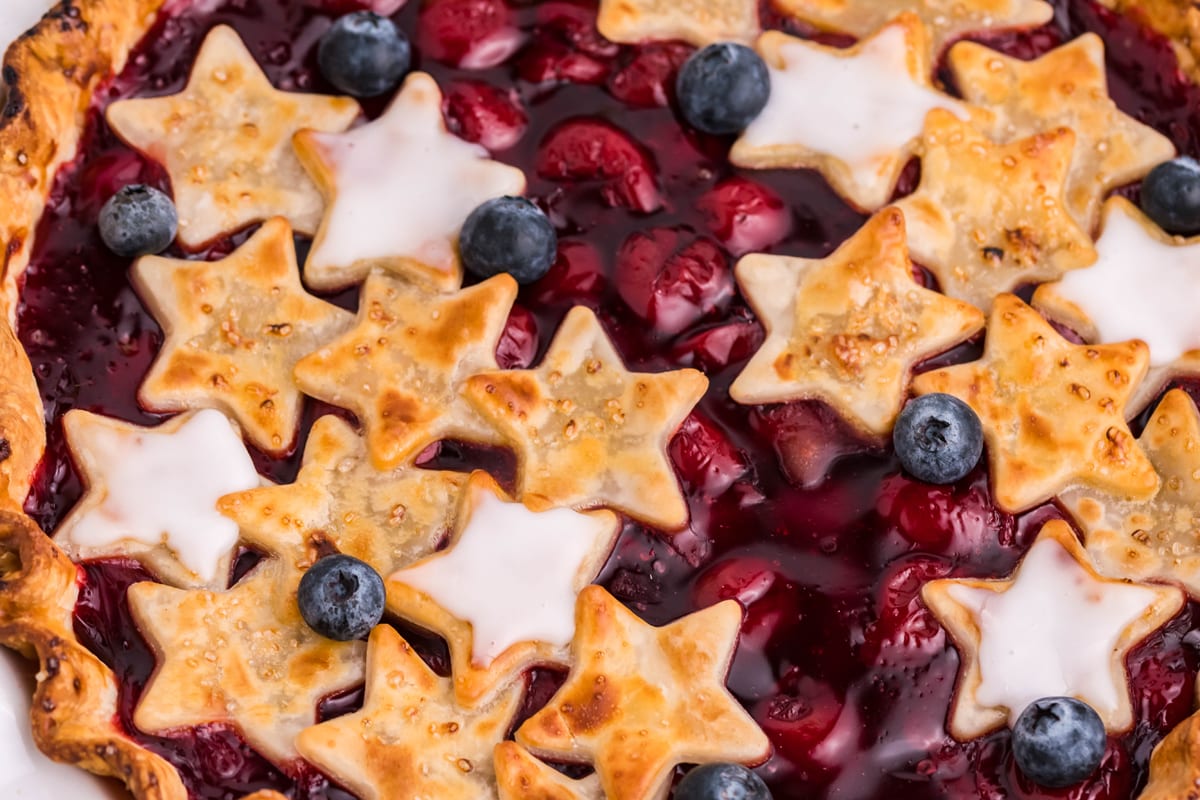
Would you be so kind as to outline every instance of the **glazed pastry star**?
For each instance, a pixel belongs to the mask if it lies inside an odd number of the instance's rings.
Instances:
[[[593,763],[608,800],[650,800],[664,795],[676,764],[733,761],[754,765],[767,757],[771,748],[765,734],[725,688],[725,678],[736,647],[742,612],[736,601],[727,600],[659,628],[647,625],[601,587],[589,586],[580,593],[576,615],[576,636],[572,646],[574,661],[565,683],[545,707],[518,728],[515,740],[538,756]]]
[[[1168,138],[1120,111],[1108,92],[1102,39],[1090,32],[1029,62],[1011,58],[974,42],[959,42],[949,50],[948,63],[965,99],[993,111],[997,118],[991,134],[999,141],[1009,141],[1061,126],[1070,128],[1076,135],[1075,150],[1066,182],[1066,208],[1087,231],[1093,230],[1102,199],[1110,190],[1143,177],[1153,166],[1174,156],[1176,148]]]
[[[633,44],[658,40],[682,40],[698,47],[721,41],[751,42],[761,29],[757,0],[601,0],[597,20],[597,28],[604,37],[614,42]]]
[[[849,34],[861,38],[869,35],[903,12],[912,12],[918,16],[930,32],[927,57],[928,63],[935,63],[946,44],[971,34],[993,31],[1034,28],[1049,22],[1053,15],[1052,5],[1042,0],[772,0],[779,9],[823,30]]]
[[[1139,442],[1161,479],[1159,490],[1151,499],[1131,502],[1120,495],[1084,488],[1073,488],[1063,493],[1059,499],[1083,532],[1086,547],[1100,569],[1108,574],[1139,579],[1156,579],[1179,583],[1193,596],[1200,597],[1200,415],[1191,399],[1183,390],[1173,389],[1165,395],[1146,425]]]
[[[1106,342],[1137,338],[1149,344],[1151,372],[1128,405],[1131,412],[1138,411],[1152,401],[1169,379],[1179,374],[1200,374],[1200,319],[1195,310],[1200,307],[1200,237],[1184,239],[1167,235],[1125,198],[1112,197],[1104,205],[1103,228],[1096,245],[1098,259],[1091,267],[1066,274],[1060,281],[1038,287],[1032,303],[1051,318],[1066,324],[1088,341]]]
[[[987,310],[996,295],[1026,283],[1053,280],[1069,270],[1086,266],[1096,259],[1090,236],[1071,218],[1062,197],[1076,137],[1069,129],[1061,128],[1002,145],[993,144],[980,132],[945,110],[935,109],[928,114],[924,135],[921,182],[916,192],[898,201],[908,226],[910,248],[914,259],[934,273],[945,293]]]
[[[146,428],[80,410],[72,410],[62,418],[66,441],[86,487],[84,495],[54,533],[55,540],[75,561],[108,557],[131,557],[143,562],[163,581],[179,586],[224,589],[229,582],[231,557],[239,538],[237,526],[219,514],[216,503],[223,494],[259,486],[261,480],[236,428],[217,410],[203,410],[176,417],[155,428]]]
[[[151,734],[211,723],[235,724],[251,746],[275,763],[284,764],[298,758],[293,742],[300,732],[315,723],[318,703],[326,696],[353,686],[362,680],[364,647],[361,642],[340,643],[320,637],[301,618],[295,597],[302,571],[289,559],[269,558],[227,592],[185,591],[153,583],[137,583],[128,590],[129,607],[138,626],[156,653],[159,664],[133,714],[137,728]]]
[[[307,759],[364,800],[391,800],[395,798],[436,798],[440,800],[473,800],[494,795],[493,749],[506,735],[521,700],[523,684],[517,681],[486,706],[468,712],[455,705],[450,679],[439,678],[392,628],[380,625],[371,634],[368,647],[366,695],[363,710],[306,729],[296,739],[297,750]]]
[[[303,400],[291,374],[297,361],[349,327],[352,314],[306,293],[300,282],[291,229],[283,218],[272,218],[229,257],[214,262],[178,260],[152,256],[137,260],[132,271],[131,280],[166,334],[163,347],[139,390],[140,403],[157,411],[178,411],[207,407],[220,408],[238,421],[248,438],[264,451],[281,455],[294,443]]]
[[[619,517],[609,511],[579,512],[564,508],[536,510],[510,500],[485,472],[472,473],[449,546],[387,578],[388,610],[421,627],[441,635],[449,644],[456,701],[471,709],[533,664],[567,664],[567,649],[574,632],[574,610],[577,593],[600,573],[620,531]]]
[[[521,499],[531,503],[579,507],[608,506],[660,528],[672,531],[685,525],[689,514],[665,450],[672,435],[706,390],[708,380],[696,370],[686,369],[656,374],[629,373],[592,311],[577,305],[566,316],[538,369],[484,373],[467,379],[463,392],[484,418],[496,425],[517,453],[519,462],[518,486]]]
[[[982,422],[989,460],[993,495],[1000,508],[1013,513],[1029,508],[1075,485],[1087,486],[1136,499],[1149,499],[1158,487],[1157,475],[1125,424],[1124,410],[1127,400],[1147,371],[1147,346],[1139,341],[1105,345],[1076,345],[1062,338],[1038,313],[1011,294],[998,295],[988,322],[985,348],[982,359],[918,375],[912,384],[917,395],[943,391],[958,397],[972,407]]]
[[[370,462],[364,441],[346,422],[332,415],[319,418],[311,428],[298,476],[293,484],[264,487],[226,495],[217,504],[222,513],[236,522],[246,540],[302,564],[312,562],[330,547],[364,561],[385,576],[434,551],[453,526],[459,495],[467,479],[462,473],[406,467],[380,472]]]
[[[821,172],[838,194],[861,209],[876,210],[889,201],[902,170],[918,148],[928,110],[942,108],[966,119],[969,111],[959,102],[932,89],[929,79],[930,67],[925,57],[925,31],[917,16],[906,12],[871,36],[846,49],[826,47],[774,31],[763,34],[755,45],[770,69],[771,93],[766,107],[734,144],[729,159],[739,166],[754,168],[813,168]],[[801,105],[806,110],[802,115],[795,112]]]
[[[377,271],[368,277],[361,295],[356,326],[342,336],[298,362],[294,371],[298,386],[310,396],[353,411],[365,427],[369,452],[377,469],[390,469],[412,460],[426,446],[446,437],[488,443],[497,441],[497,433],[459,396],[461,382],[472,373],[497,369],[495,351],[517,293],[517,283],[505,273],[456,293],[438,294]]]
[[[323,205],[319,190],[306,175],[292,148],[292,136],[302,128],[336,133],[347,129],[360,113],[357,103],[351,99],[276,91],[234,30],[220,25],[208,34],[195,61],[187,87],[178,95],[117,101],[108,107],[106,117],[113,130],[129,145],[164,165],[169,175],[179,216],[178,242],[192,250],[219,236],[273,216],[284,216],[297,231],[312,235],[320,221]]]
[[[1110,732],[1121,733],[1133,725],[1125,662],[1127,651],[1171,618],[1183,607],[1183,593],[1172,587],[1105,578],[1094,569],[1066,521],[1056,520],[1047,523],[1013,574],[1004,580],[952,579],[932,581],[923,587],[922,598],[951,636],[963,659],[948,729],[959,740],[973,739],[1014,720],[1032,701],[1049,696],[1073,696],[1093,706]]]
[[[580,780],[572,780],[535,757],[516,742],[506,741],[497,745],[494,752],[494,766],[498,791],[498,800],[605,800],[599,777],[594,773]]]
[[[427,282],[441,290],[454,290],[461,284],[462,272],[457,253],[457,236],[464,221],[477,206],[492,198],[523,193],[526,179],[519,169],[491,160],[484,148],[448,133],[442,115],[442,95],[433,77],[416,71],[407,77],[399,94],[379,119],[342,135],[303,131],[294,138],[297,154],[328,200],[328,206],[305,266],[305,279],[309,286],[326,291],[359,282],[376,266]]]
[[[972,306],[915,284],[906,244],[904,218],[896,208],[881,210],[828,258],[816,260],[754,254],[740,260],[735,271],[742,292],[768,331],[766,340],[730,387],[730,396],[739,403],[756,404],[818,398],[831,405],[859,429],[873,436],[888,435],[903,403],[912,366],[969,338],[984,327],[984,315]]]

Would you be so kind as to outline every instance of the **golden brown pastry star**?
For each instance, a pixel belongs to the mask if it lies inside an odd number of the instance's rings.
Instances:
[[[760,31],[758,0],[601,0],[596,26],[604,37],[615,42],[630,44],[659,40],[682,40],[699,47],[720,41],[734,41],[749,44]]]
[[[917,395],[943,391],[956,396],[972,407],[982,422],[989,460],[993,495],[998,505],[1009,513],[1023,511],[1073,486],[1087,486],[1135,499],[1148,500],[1158,488],[1158,477],[1125,423],[1124,405],[1148,369],[1148,348],[1140,341],[1101,345],[1076,345],[1063,338],[1038,313],[1013,295],[998,295],[988,321],[984,354],[980,360],[917,375],[912,384]]]
[[[997,119],[990,133],[999,141],[1009,141],[1062,126],[1070,128],[1077,137],[1066,186],[1066,206],[1078,223],[1090,232],[1095,226],[1101,202],[1110,190],[1143,177],[1153,166],[1174,156],[1176,148],[1168,138],[1120,111],[1108,93],[1103,39],[1090,32],[1029,62],[1011,58],[974,42],[960,42],[949,49],[948,64],[966,100],[993,111]]]
[[[494,752],[494,763],[499,800],[605,800],[599,777],[594,773],[580,780],[573,780],[539,760],[516,742],[506,741],[497,745]]]
[[[736,646],[743,612],[736,601],[727,600],[659,628],[646,624],[600,586],[588,586],[579,596],[572,666],[565,683],[546,706],[517,729],[516,741],[537,755],[569,761],[593,763],[608,800],[649,800],[663,796],[677,764],[734,761],[753,765],[766,759],[771,749],[765,734],[729,693],[724,681]]]
[[[773,0],[773,4],[784,12],[824,30],[865,37],[902,13],[911,12],[919,16],[930,31],[928,61],[935,64],[946,44],[970,34],[994,31],[1035,28],[1049,22],[1054,14],[1052,6],[1042,0]]]
[[[1047,522],[1013,574],[1004,580],[946,579],[925,584],[921,597],[949,633],[963,660],[948,727],[959,740],[973,739],[1007,723],[1011,725],[1029,704],[1043,697],[1072,696],[1093,707],[1111,733],[1128,731],[1134,721],[1127,680],[1126,659],[1129,650],[1176,614],[1183,607],[1184,595],[1177,588],[1108,578],[1097,573],[1065,520]]]
[[[906,242],[904,216],[893,206],[878,213],[829,257],[816,260],[767,255],[749,255],[740,260],[735,271],[742,292],[767,330],[767,338],[731,386],[730,395],[736,402],[750,404],[785,402],[806,398],[824,400],[867,435],[887,436],[905,399],[911,366],[970,337],[983,328],[984,315],[973,306],[919,286],[914,280]]]
[[[273,216],[284,216],[296,230],[309,235],[316,231],[324,206],[321,195],[300,164],[292,147],[292,136],[302,128],[335,133],[346,130],[360,114],[359,106],[353,99],[276,91],[236,32],[223,24],[209,32],[195,61],[188,84],[181,93],[165,97],[122,100],[109,105],[105,116],[115,132],[129,145],[164,165],[170,177],[179,217],[178,241],[192,250],[219,236]]]
[[[281,218],[272,218],[229,257],[213,262],[178,260],[153,256],[139,259],[133,267],[131,280],[166,334],[162,349],[138,391],[141,404],[156,411],[177,411],[216,406],[235,418],[251,441],[267,452],[280,454],[291,448],[296,436],[303,400],[291,373],[297,361],[348,328],[354,318],[349,312],[309,295],[301,285],[290,225]]]
[[[464,379],[475,373],[498,368],[494,353],[517,293],[517,283],[505,273],[456,293],[439,294],[377,271],[366,280],[360,300],[357,323],[350,331],[300,361],[294,370],[298,385],[311,396],[353,411],[364,425],[371,459],[378,469],[390,469],[410,461],[426,446],[446,437],[484,443],[497,443],[497,434],[458,393]]]
[[[685,369],[656,374],[628,372],[593,312],[579,305],[566,315],[539,368],[478,374],[466,380],[463,393],[485,419],[494,424],[517,453],[519,462],[518,484],[520,499],[539,505],[585,507],[608,506],[663,529],[674,530],[686,524],[689,513],[665,449],[675,431],[706,390],[708,380],[696,370]]]
[[[1171,389],[1157,406],[1138,441],[1161,478],[1159,490],[1150,500],[1133,501],[1119,495],[1082,486],[1062,493],[1060,502],[1080,527],[1089,553],[1103,572],[1124,577],[1169,581],[1181,584],[1192,596],[1200,598],[1200,415],[1187,393],[1180,389]]]
[[[979,131],[945,110],[934,109],[927,117],[924,135],[921,181],[916,191],[898,202],[908,224],[909,244],[914,260],[934,273],[944,293],[989,310],[994,296],[1026,283],[1053,280],[1069,270],[1087,266],[1097,258],[1089,235],[1072,219],[1064,200],[1064,190],[1076,138],[1070,129],[1060,128],[1002,145],[993,144]]]
[[[295,740],[300,754],[364,800],[396,800],[400,798],[436,798],[440,800],[476,800],[494,795],[493,749],[506,735],[521,700],[523,682],[517,681],[485,707],[468,712],[455,705],[450,680],[439,678],[392,628],[380,625],[371,634],[368,647],[366,695],[363,710],[306,729]]]

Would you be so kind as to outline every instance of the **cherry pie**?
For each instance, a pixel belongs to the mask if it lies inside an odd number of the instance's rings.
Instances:
[[[1181,0],[64,0],[7,50],[0,150],[4,308],[12,325],[0,325],[0,641],[38,661],[33,736],[49,756],[122,781],[135,798],[626,800],[739,798],[1041,798],[1178,800],[1200,788],[1200,606],[1200,164],[1200,12]]]

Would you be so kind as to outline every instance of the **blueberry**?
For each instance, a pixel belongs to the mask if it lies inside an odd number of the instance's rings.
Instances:
[[[159,253],[166,249],[175,237],[178,225],[177,211],[171,199],[159,190],[142,184],[131,184],[123,187],[109,198],[100,211],[98,222],[100,235],[107,247],[114,253],[120,256],[130,258]]]
[[[1078,783],[1094,773],[1100,763],[1106,748],[1106,734],[1103,722],[1095,710],[1085,703],[1071,697],[1051,697],[1035,701],[1020,714],[1012,730],[1012,744],[1014,759],[1022,773],[1037,784],[1050,788],[1062,788]]]
[[[384,612],[385,594],[384,583],[379,574],[368,564],[347,555],[335,554],[320,559],[305,573],[300,582],[297,597],[301,615],[312,629],[324,637],[339,641],[349,641],[365,637],[380,621]]]
[[[972,470],[981,456],[984,442],[981,423],[975,412],[965,403],[952,395],[936,393],[920,396],[910,401],[897,418],[893,433],[894,449],[904,468],[917,479],[928,483],[945,484],[956,482]]]
[[[761,778],[756,774],[742,765],[729,763],[718,763],[698,766],[689,771],[679,783],[676,788],[673,796],[675,800],[771,800],[772,794]]]
[[[525,198],[505,196],[487,201],[478,207],[469,215],[462,228],[459,245],[461,259],[466,270],[482,278],[487,278],[506,271],[519,283],[526,284],[536,281],[546,274],[554,262],[557,250],[557,235],[550,221],[540,209]]]
[[[322,74],[338,90],[357,97],[372,97],[385,93],[394,88],[409,69],[411,60],[411,48],[408,39],[401,33],[390,19],[368,11],[359,11],[340,17],[322,37],[318,47],[318,63]]]
[[[1141,209],[1160,227],[1171,234],[1188,235],[1200,234],[1200,164],[1188,157],[1181,157],[1160,164],[1153,168],[1143,181],[1141,191]]]
[[[691,126],[705,133],[721,135],[738,133],[743,130],[763,111],[770,94],[770,81],[767,66],[754,51],[743,45],[732,43],[716,43],[699,50],[688,59],[679,72],[676,83],[676,94],[683,117]]]

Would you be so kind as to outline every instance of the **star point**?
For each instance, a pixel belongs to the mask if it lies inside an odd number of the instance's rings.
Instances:
[[[580,780],[572,780],[535,757],[514,741],[505,741],[497,745],[494,754],[494,760],[499,800],[605,800],[598,776],[594,773]]]
[[[949,724],[950,732],[960,740],[975,738],[1014,720],[1033,701],[1048,696],[1073,696],[1095,708],[1109,732],[1124,732],[1134,724],[1125,663],[1127,651],[1174,616],[1183,606],[1183,594],[1174,587],[1136,583],[1103,577],[1095,570],[1066,521],[1056,520],[1047,523],[1010,578],[1000,580],[948,579],[933,581],[923,587],[922,598],[951,636],[963,659]]]
[[[659,40],[681,40],[700,48],[718,41],[733,41],[749,44],[761,30],[757,0],[601,0],[596,26],[603,36],[613,42],[635,44]]]
[[[179,411],[216,406],[237,420],[249,439],[264,451],[279,455],[292,447],[300,421],[302,396],[291,375],[296,362],[350,326],[352,314],[306,293],[300,282],[291,229],[283,218],[272,218],[230,256],[214,262],[180,260],[153,256],[138,259],[133,268],[131,280],[166,333],[164,344],[139,390],[139,401],[157,411]]]
[[[912,366],[969,338],[983,328],[984,315],[973,306],[919,286],[913,279],[902,214],[892,207],[879,212],[829,257],[817,260],[765,255],[746,256],[735,269],[743,294],[768,331],[765,341],[730,387],[730,396],[739,403],[756,404],[817,398],[831,405],[858,429],[872,436],[887,436],[903,404]]]
[[[658,629],[643,622],[600,586],[589,586],[579,595],[572,667],[565,683],[546,706],[517,729],[516,741],[537,755],[593,763],[605,794],[611,800],[649,800],[663,795],[676,764],[727,761],[755,764],[767,758],[771,747],[765,734],[729,693],[724,682],[736,646],[742,614],[739,604],[726,600]]]
[[[187,249],[197,249],[214,238],[276,215],[285,217],[297,231],[309,234],[315,232],[324,206],[319,191],[305,173],[292,148],[292,135],[303,128],[333,133],[346,130],[361,113],[357,103],[349,98],[282,92],[274,89],[235,30],[224,25],[215,27],[205,39],[183,92],[165,97],[122,100],[109,105],[105,116],[116,133],[129,145],[164,165],[170,177],[179,216],[178,240]]]
[[[672,435],[707,389],[707,379],[697,370],[685,369],[661,373],[629,373],[593,312],[579,305],[568,312],[538,369],[481,373],[466,380],[464,394],[482,416],[498,428],[519,457],[518,483],[520,499],[531,503],[582,508],[607,506],[664,529],[675,530],[687,523],[688,510],[665,449]]]

